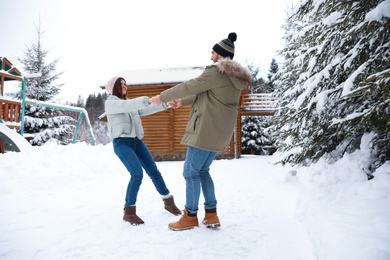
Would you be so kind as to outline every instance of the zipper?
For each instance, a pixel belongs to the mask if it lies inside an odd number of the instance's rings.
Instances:
[[[197,116],[194,123],[194,132],[196,129],[196,125],[197,121],[199,118],[199,116]]]

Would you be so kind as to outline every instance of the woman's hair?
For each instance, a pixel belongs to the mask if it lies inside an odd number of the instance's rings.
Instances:
[[[124,79],[125,78],[119,77],[115,82],[113,88],[113,93],[111,93],[121,99],[127,99],[126,97],[126,93],[124,96],[122,93],[121,80],[124,80],[126,82]]]

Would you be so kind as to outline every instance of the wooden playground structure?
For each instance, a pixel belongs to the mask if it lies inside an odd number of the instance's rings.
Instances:
[[[4,125],[8,128],[17,130],[22,138],[23,137],[24,131],[24,121],[25,105],[28,104],[32,105],[64,110],[68,111],[79,112],[80,114],[77,126],[74,134],[73,143],[75,143],[82,119],[84,117],[87,123],[91,136],[93,145],[95,145],[95,140],[86,110],[82,108],[67,106],[46,102],[39,102],[36,100],[30,100],[25,97],[26,88],[26,84],[29,78],[40,77],[40,74],[28,75],[23,76],[18,69],[16,69],[8,59],[4,57],[0,57],[0,85],[1,89],[0,94],[0,124]],[[21,100],[17,100],[9,99],[4,97],[4,85],[5,81],[9,81],[14,80],[21,81],[22,85],[21,96]],[[15,135],[9,134],[11,133],[4,128],[0,128],[0,152],[4,154],[4,145],[9,146],[12,151],[20,152],[20,150],[15,139]]]

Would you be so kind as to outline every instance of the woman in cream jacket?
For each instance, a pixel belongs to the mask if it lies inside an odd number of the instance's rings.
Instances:
[[[163,103],[158,106],[149,102],[149,98],[145,96],[132,99],[126,99],[127,89],[126,83],[124,79],[120,77],[115,77],[107,83],[106,87],[107,91],[111,94],[105,102],[105,110],[108,121],[108,133],[113,142],[114,151],[129,172],[131,176],[127,189],[126,194],[124,212],[124,220],[134,225],[137,225],[145,223],[136,214],[136,202],[137,196],[143,177],[143,167],[151,179],[156,189],[162,197],[165,205],[165,209],[175,215],[180,215],[181,212],[174,203],[173,197],[168,190],[161,174],[158,169],[150,152],[142,140],[144,134],[140,117],[164,110],[168,107]]]

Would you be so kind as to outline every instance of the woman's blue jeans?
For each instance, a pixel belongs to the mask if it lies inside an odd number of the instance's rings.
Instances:
[[[168,195],[169,191],[166,186],[162,176],[158,169],[156,164],[150,152],[142,140],[135,138],[117,138],[113,140],[114,150],[116,154],[128,170],[131,176],[127,189],[125,204],[127,206],[135,205],[138,193],[143,177],[143,167],[153,183],[160,195]]]
[[[196,148],[189,146],[188,145],[186,157],[184,165],[183,175],[185,179],[186,183],[186,203],[185,208],[191,213],[197,213],[198,209],[199,199],[201,190],[202,190],[205,201],[204,205],[206,209],[212,209],[216,208],[217,202],[215,197],[215,193],[214,184],[209,172],[211,165],[217,153]]]

